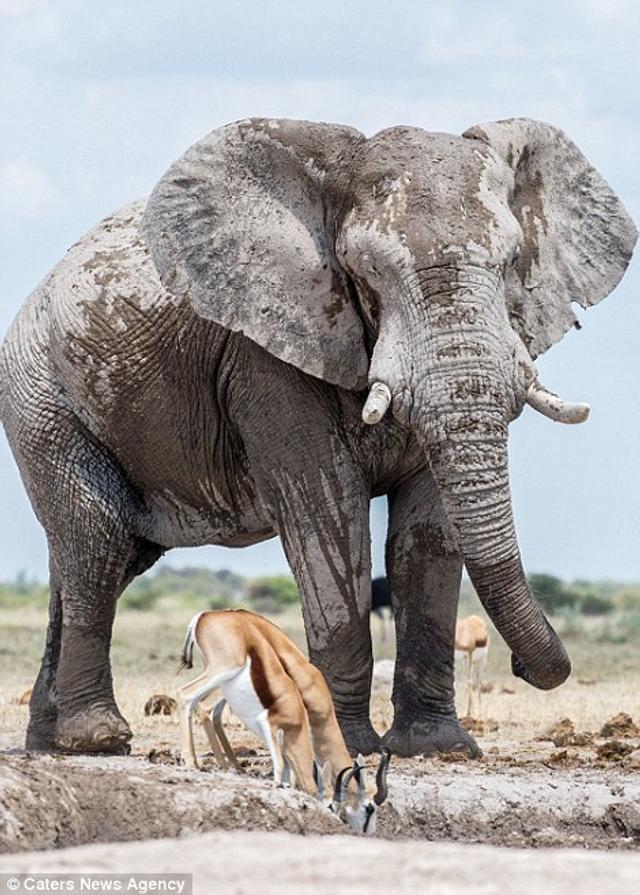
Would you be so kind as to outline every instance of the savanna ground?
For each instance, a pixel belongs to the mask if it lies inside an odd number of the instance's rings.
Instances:
[[[152,694],[172,694],[199,671],[176,673],[186,625],[198,606],[193,599],[165,597],[155,602],[152,611],[122,607],[116,620],[113,655],[116,697],[134,732],[130,757],[34,756],[22,751],[29,707],[19,701],[37,674],[46,623],[43,600],[0,609],[0,853],[215,832],[220,848],[240,847],[224,838],[241,829],[247,848],[260,831],[286,831],[290,834],[342,834],[346,831],[327,811],[297,792],[272,788],[265,749],[230,716],[224,721],[247,773],[243,775],[216,771],[201,729],[196,730],[196,747],[203,755],[203,772],[188,771],[178,764],[178,722],[175,714],[145,716],[144,705]],[[390,794],[379,821],[379,834],[384,839],[440,840],[538,848],[562,846],[632,850],[640,848],[640,732],[621,728],[602,734],[603,724],[622,711],[640,724],[640,652],[634,616],[617,613],[594,617],[567,613],[553,620],[564,637],[575,669],[569,681],[558,690],[542,693],[511,677],[508,650],[493,631],[481,708],[473,731],[485,754],[478,762],[456,757],[393,759],[389,776]],[[373,723],[382,733],[392,721],[388,661],[393,655],[393,636],[382,641],[380,621],[373,617],[372,628],[378,671],[372,701]],[[291,603],[271,617],[301,646],[304,641],[299,606]],[[458,714],[465,714],[465,665],[457,663]],[[640,855],[616,866],[640,881]],[[171,854],[169,844],[154,852],[149,843],[148,861],[158,867],[158,856]],[[479,608],[466,597],[461,614]],[[548,732],[565,717],[573,723],[555,729],[549,740]],[[448,852],[428,854],[446,863]],[[288,855],[299,846],[281,845]],[[553,892],[551,881],[538,880]],[[524,875],[533,880],[531,866]],[[279,891],[289,891],[281,880]],[[351,836],[352,848],[361,848]]]

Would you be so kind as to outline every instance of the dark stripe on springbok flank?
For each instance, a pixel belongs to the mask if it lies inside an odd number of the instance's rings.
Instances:
[[[251,679],[255,690],[262,705],[265,709],[269,709],[276,700],[270,688],[264,665],[260,656],[255,648],[251,647],[248,651],[250,662],[250,669]]]
[[[487,642],[487,638],[485,637],[486,638],[478,639],[476,641],[476,648],[482,648],[486,646]]]

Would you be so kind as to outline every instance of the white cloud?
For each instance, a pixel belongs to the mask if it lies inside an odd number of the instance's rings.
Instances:
[[[0,165],[0,214],[15,217],[33,217],[54,206],[59,198],[57,190],[53,186],[46,172],[39,167],[24,159],[16,159]]]

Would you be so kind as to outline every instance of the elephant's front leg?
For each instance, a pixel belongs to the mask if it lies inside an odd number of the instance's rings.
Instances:
[[[310,659],[325,675],[331,690],[338,719],[348,747],[353,754],[368,754],[379,749],[381,740],[371,725],[369,713],[370,693],[373,663],[369,619],[371,598],[370,563],[369,494],[358,470],[347,471],[343,462],[334,467],[307,472],[298,476],[283,472],[279,477],[278,526],[286,553],[299,588]]]
[[[394,722],[385,737],[385,743],[398,754],[407,756],[445,751],[465,751],[475,758],[481,753],[474,740],[460,725],[456,715],[454,696],[454,649],[456,617],[462,569],[462,561],[450,531],[431,472],[423,471],[399,487],[389,496],[390,511],[386,561],[393,602],[396,627],[397,653],[393,692]]]

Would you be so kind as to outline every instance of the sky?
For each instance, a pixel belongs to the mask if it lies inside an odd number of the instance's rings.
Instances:
[[[347,122],[370,135],[396,123],[458,134],[475,123],[515,116],[543,119],[563,128],[610,183],[638,223],[640,219],[640,182],[637,158],[640,141],[640,5],[634,0],[539,0],[533,3],[493,0],[440,0],[351,2],[347,0],[199,3],[186,0],[110,0],[106,3],[66,0],[0,0],[0,337],[25,298],[81,234],[117,207],[147,194],[162,172],[194,141],[217,126],[251,115]],[[528,410],[511,427],[510,457],[515,514],[526,569],[568,577],[640,581],[640,405],[638,338],[640,327],[640,249],[621,285],[600,306],[580,314],[583,330],[571,333],[537,363],[545,383],[569,399],[589,401],[593,415],[582,427],[561,427]],[[46,542],[27,501],[4,436],[0,432],[0,581],[24,571],[33,579],[46,577]],[[278,541],[241,550],[209,547],[169,553],[172,564],[201,563],[254,575],[287,570]],[[382,574],[386,502],[381,498],[372,508],[374,572]]]

